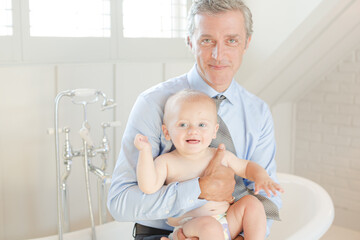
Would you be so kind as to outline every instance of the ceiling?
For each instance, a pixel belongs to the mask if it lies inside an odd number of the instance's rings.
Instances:
[[[351,51],[360,44],[360,0],[300,0],[296,1],[276,0],[267,1],[263,0],[252,1],[248,0],[248,4],[253,13],[254,25],[254,35],[249,49],[246,54],[243,64],[236,78],[244,87],[262,98],[271,105],[281,102],[295,101],[312,87],[334,66]]]

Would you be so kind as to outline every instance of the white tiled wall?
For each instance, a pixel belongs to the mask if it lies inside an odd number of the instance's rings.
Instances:
[[[360,232],[360,226],[358,223],[358,216],[360,213],[360,46],[329,72],[316,87],[300,100],[297,104],[297,110],[295,146],[295,173],[309,178],[321,184],[330,194],[334,201],[336,209],[335,224],[354,229]]]
[[[54,176],[55,166],[53,159],[53,145],[46,131],[46,127],[51,126],[53,121],[53,104],[55,84],[53,66],[18,66],[0,68],[0,78],[2,82],[0,90],[0,115],[0,157],[1,165],[0,188],[2,201],[1,210],[3,220],[0,238],[5,239],[21,239],[25,233],[29,233],[40,232],[49,233],[55,229],[50,223],[56,211],[52,204],[56,201],[55,189],[53,184],[55,180]]]

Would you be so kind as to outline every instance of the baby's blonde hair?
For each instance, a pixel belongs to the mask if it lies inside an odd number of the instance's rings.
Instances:
[[[163,120],[164,124],[166,124],[168,120],[171,110],[173,110],[176,105],[182,102],[193,102],[208,101],[210,104],[214,109],[215,116],[214,116],[216,119],[216,113],[217,113],[216,109],[216,105],[214,99],[213,99],[204,93],[196,90],[190,89],[184,89],[170,96],[167,101],[164,108],[164,116]]]

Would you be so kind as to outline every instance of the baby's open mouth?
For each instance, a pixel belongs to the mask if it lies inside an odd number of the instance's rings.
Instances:
[[[194,139],[190,139],[186,140],[186,142],[191,144],[195,144],[200,142],[200,140]]]

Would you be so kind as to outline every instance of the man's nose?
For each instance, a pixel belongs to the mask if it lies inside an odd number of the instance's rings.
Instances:
[[[221,43],[216,43],[216,44],[212,50],[212,58],[216,60],[221,60],[224,50],[224,48]]]

